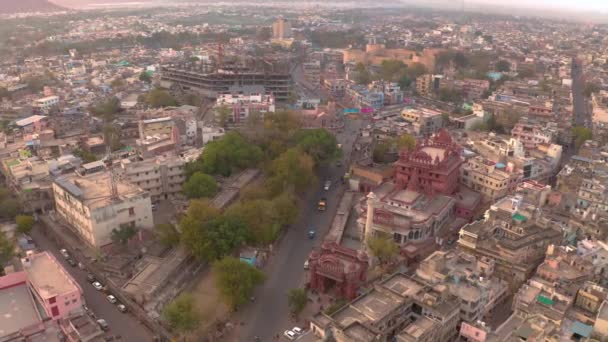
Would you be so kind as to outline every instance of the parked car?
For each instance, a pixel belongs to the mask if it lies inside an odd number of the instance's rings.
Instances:
[[[74,260],[70,258],[69,259],[68,257],[67,262],[71,267],[73,267],[77,266],[77,262]]]
[[[103,285],[100,282],[96,281],[92,283],[93,287],[97,290],[101,290],[103,289]]]
[[[328,191],[330,189],[331,185],[331,181],[329,180],[327,180],[324,184],[324,190]]]
[[[115,296],[110,294],[106,297],[109,302],[113,304],[117,303],[117,300]]]
[[[88,273],[86,277],[87,281],[92,283],[96,281],[95,278],[95,277],[92,273]]]
[[[127,312],[127,307],[123,304],[119,303],[118,305],[117,303],[117,307],[119,311],[124,313]]]
[[[307,259],[304,264],[304,268],[305,270],[309,269],[309,260]]]
[[[288,338],[290,340],[294,340],[296,338],[296,334],[292,331],[291,330],[287,330],[284,332],[284,336]]]
[[[70,256],[66,249],[61,249],[60,252],[62,256],[66,259],[70,258]]]
[[[85,270],[85,266],[82,262],[78,262],[78,268],[82,270]]]
[[[103,331],[105,331],[109,330],[109,326],[105,320],[103,319],[99,319],[96,321],[97,323]]]
[[[299,335],[303,332],[301,328],[297,327],[293,327],[291,331],[298,335]]]

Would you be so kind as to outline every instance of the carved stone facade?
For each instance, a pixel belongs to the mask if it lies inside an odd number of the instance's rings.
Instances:
[[[357,251],[343,247],[333,242],[324,242],[321,247],[313,250],[310,255],[309,262],[310,288],[322,292],[327,292],[331,287],[335,287],[336,295],[343,298],[352,299],[357,296],[359,288],[366,280],[368,264],[368,257],[366,253],[362,251]]]
[[[460,156],[462,148],[453,142],[447,130],[441,129],[437,135],[429,139],[419,141],[413,151],[401,151],[399,160],[395,164],[395,170],[396,174],[395,179],[397,184],[407,189],[424,193],[428,195],[440,194],[451,195],[457,191],[458,185],[459,169],[463,162]]]

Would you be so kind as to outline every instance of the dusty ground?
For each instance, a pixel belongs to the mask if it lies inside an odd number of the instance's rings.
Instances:
[[[216,287],[215,282],[215,277],[212,271],[207,271],[202,275],[200,280],[192,292],[192,294],[195,300],[196,307],[200,314],[201,324],[198,330],[192,335],[199,336],[203,336],[212,326],[213,322],[220,321],[225,321],[229,315],[229,309],[221,300],[219,292]]]

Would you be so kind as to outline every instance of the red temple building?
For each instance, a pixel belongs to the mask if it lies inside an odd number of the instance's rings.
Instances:
[[[481,195],[467,188],[459,186],[458,179],[463,161],[461,155],[462,148],[454,142],[446,130],[442,129],[432,138],[419,141],[412,151],[403,151],[395,165],[395,180],[383,183],[369,193],[366,200],[360,207],[358,223],[362,233],[362,239],[366,245],[369,238],[376,236],[391,238],[401,247],[401,254],[413,260],[420,260],[431,253],[451,235],[456,234],[461,227],[471,220],[481,200]]]
[[[463,161],[461,157],[462,148],[453,142],[446,130],[442,128],[438,134],[430,139],[426,139],[421,142],[419,141],[413,151],[409,151],[405,150],[400,153],[400,158],[395,164],[395,181],[398,186],[430,195],[438,194],[451,195],[457,191],[458,187],[458,178]]]
[[[352,299],[358,295],[359,288],[366,280],[368,264],[368,257],[365,252],[343,247],[332,241],[325,241],[320,248],[317,248],[312,251],[309,258],[309,284],[310,288],[322,292],[335,291],[336,296],[341,298]]]

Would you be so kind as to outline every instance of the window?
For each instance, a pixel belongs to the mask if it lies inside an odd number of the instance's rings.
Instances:
[[[56,302],[56,297],[52,297],[48,299],[49,304],[55,304]]]
[[[59,311],[57,306],[53,306],[51,309],[51,313],[53,317],[57,316],[59,315]]]
[[[130,208],[129,209],[129,216],[134,216],[135,214],[134,208],[132,207]]]

